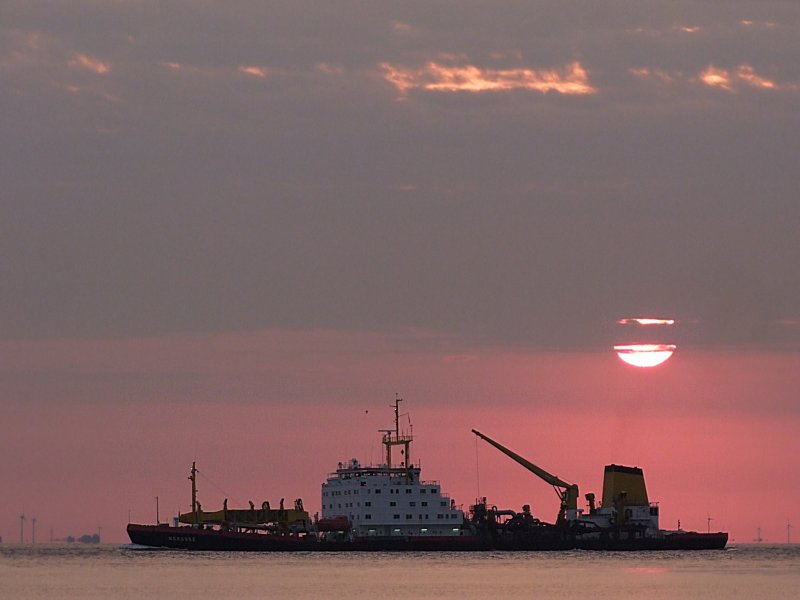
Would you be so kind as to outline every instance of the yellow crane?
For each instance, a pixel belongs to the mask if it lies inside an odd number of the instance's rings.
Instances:
[[[569,483],[550,473],[497,442],[487,436],[472,428],[473,433],[490,444],[528,470],[549,484],[553,486],[561,501],[560,509],[557,520],[557,524],[564,524],[568,518],[567,511],[575,511],[569,516],[572,520],[576,518],[578,495],[579,497],[579,490],[577,485]]]

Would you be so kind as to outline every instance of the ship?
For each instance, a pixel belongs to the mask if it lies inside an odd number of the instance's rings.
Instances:
[[[649,502],[641,468],[616,465],[606,465],[602,502],[595,507],[594,494],[587,494],[588,510],[578,508],[578,486],[560,479],[478,431],[472,432],[554,487],[561,501],[556,521],[551,523],[534,516],[528,504],[519,511],[491,506],[484,496],[466,510],[444,491],[439,481],[422,479],[420,464],[412,461],[413,434],[400,428],[400,398],[394,399],[394,428],[380,430],[383,455],[380,464],[363,464],[355,458],[339,463],[321,484],[321,512],[311,517],[299,497],[287,508],[283,498],[275,508],[266,500],[258,508],[251,500],[249,508],[229,508],[225,498],[222,510],[204,511],[197,497],[197,466],[193,462],[189,478],[192,488],[191,511],[175,516],[171,525],[158,522],[154,525],[129,523],[126,529],[132,544],[148,547],[211,551],[309,552],[328,551],[552,551],[578,549],[597,550],[691,550],[724,548],[727,543],[727,532],[707,533],[661,530],[658,525],[658,504]]]

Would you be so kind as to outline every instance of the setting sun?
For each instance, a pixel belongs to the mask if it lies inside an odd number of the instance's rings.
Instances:
[[[676,346],[671,344],[631,344],[627,345],[615,345],[614,349],[621,360],[630,365],[643,368],[655,367],[665,362],[672,356],[676,349]]]

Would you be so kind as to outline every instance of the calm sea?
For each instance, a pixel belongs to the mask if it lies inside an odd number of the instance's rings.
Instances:
[[[327,598],[368,599],[472,599],[589,598],[593,600],[646,599],[800,599],[800,545],[740,545],[721,551],[637,553],[592,553],[579,551],[555,553],[489,553],[259,554],[140,550],[117,546],[53,545],[19,546],[0,544],[0,599],[79,598],[286,598],[305,600]]]

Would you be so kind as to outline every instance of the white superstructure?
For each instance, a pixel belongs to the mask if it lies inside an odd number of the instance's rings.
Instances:
[[[442,489],[437,481],[421,481],[420,476],[420,466],[412,463],[410,459],[410,447],[414,437],[401,433],[399,426],[399,397],[395,402],[395,430],[382,430],[382,442],[385,448],[386,460],[384,464],[364,466],[355,458],[346,463],[339,463],[335,472],[331,473],[322,485],[322,519],[347,518],[356,537],[379,536],[448,536],[461,535],[464,513]],[[392,449],[397,446],[401,447],[401,459],[395,464],[392,460]]]

